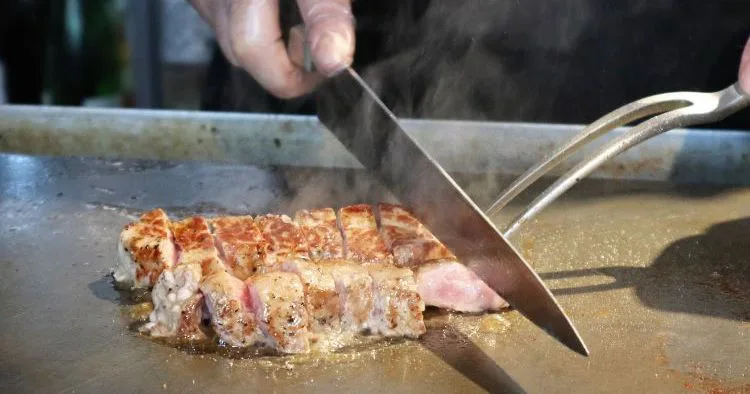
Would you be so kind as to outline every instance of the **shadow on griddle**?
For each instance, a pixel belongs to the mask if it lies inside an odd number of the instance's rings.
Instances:
[[[713,226],[701,235],[684,238],[668,245],[649,267],[642,268],[630,267],[614,267],[546,273],[539,275],[545,280],[605,275],[614,279],[614,283],[556,289],[552,291],[556,295],[569,295],[627,288],[634,288],[641,302],[648,307],[665,311],[715,317],[750,322],[750,218],[720,223]]]
[[[491,393],[521,393],[525,392],[517,382],[510,376],[491,358],[467,337],[449,324],[444,323],[431,327],[420,339],[421,344],[474,383]]]
[[[96,298],[114,303],[121,306],[130,306],[140,304],[144,302],[150,301],[150,292],[141,289],[137,290],[131,290],[124,288],[118,287],[111,275],[107,274],[96,280],[89,283],[87,286],[91,292]]]

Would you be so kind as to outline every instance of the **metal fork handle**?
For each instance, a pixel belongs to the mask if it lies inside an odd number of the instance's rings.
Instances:
[[[511,235],[555,200],[609,159],[652,137],[672,129],[693,125],[718,121],[750,105],[750,96],[742,90],[738,83],[714,93],[702,93],[690,92],[670,93],[648,97],[626,105],[599,119],[557,150],[548,158],[528,171],[502,193],[501,197],[493,204],[488,213],[495,213],[534,182],[588,142],[615,128],[644,117],[668,111],[645,121],[596,150],[593,154],[566,173],[540,195],[519,215],[505,228],[504,235],[507,237]]]

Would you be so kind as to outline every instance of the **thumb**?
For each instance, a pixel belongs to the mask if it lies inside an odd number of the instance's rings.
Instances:
[[[354,20],[351,10],[351,0],[297,0],[307,31],[307,39],[310,45],[313,60],[318,71],[326,75],[331,75],[350,65],[353,58],[355,44],[354,33]]]

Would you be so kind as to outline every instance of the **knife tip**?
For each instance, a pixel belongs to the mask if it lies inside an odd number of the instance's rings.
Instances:
[[[581,338],[576,334],[576,338],[572,341],[564,341],[563,343],[569,348],[575,352],[585,357],[590,357],[590,352],[588,348]]]
[[[577,349],[574,349],[575,351],[585,357],[589,357],[590,356],[590,352],[589,350],[584,343],[581,342],[581,347]]]

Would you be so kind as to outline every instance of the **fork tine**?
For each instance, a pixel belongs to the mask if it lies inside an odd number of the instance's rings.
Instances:
[[[578,134],[563,145],[558,148],[549,156],[528,170],[513,182],[487,210],[487,214],[491,216],[497,213],[528,187],[588,143],[602,135],[616,128],[646,117],[688,106],[692,103],[685,100],[683,96],[678,93],[667,93],[647,97],[625,105],[609,113],[588,126]]]
[[[750,94],[744,92],[738,83],[714,93],[683,92],[679,93],[670,93],[650,97],[628,105],[603,118],[618,115],[624,119],[632,116],[624,112],[630,105],[632,110],[641,113],[655,110],[651,105],[665,108],[661,105],[680,105],[679,108],[656,116],[641,123],[620,136],[600,147],[591,156],[574,167],[566,173],[540,195],[519,215],[505,228],[504,235],[508,238],[523,224],[535,216],[565,192],[608,160],[644,141],[671,129],[704,123],[719,121],[750,105]],[[689,103],[688,107],[682,104]]]
[[[659,101],[657,105],[672,103],[690,103],[688,107],[683,107],[653,117],[634,127],[622,135],[600,147],[594,154],[574,167],[566,173],[540,195],[519,215],[506,228],[504,234],[507,238],[512,234],[523,224],[532,218],[561,195],[605,162],[615,156],[642,142],[671,129],[721,120],[734,113],[750,105],[750,95],[744,92],[735,84],[723,90],[713,93],[700,93],[690,92],[666,94],[662,97],[671,96],[668,103]],[[647,112],[648,103],[634,106],[636,111]],[[625,113],[619,113],[623,119],[631,116]],[[628,106],[621,108],[625,110]]]
[[[540,195],[520,214],[509,224],[503,232],[507,238],[523,224],[549,205],[561,195],[609,159],[649,138],[671,129],[684,126],[682,122],[685,118],[680,113],[684,109],[679,109],[656,116],[646,121],[606,144],[599,149],[591,156],[574,167],[566,173]]]

